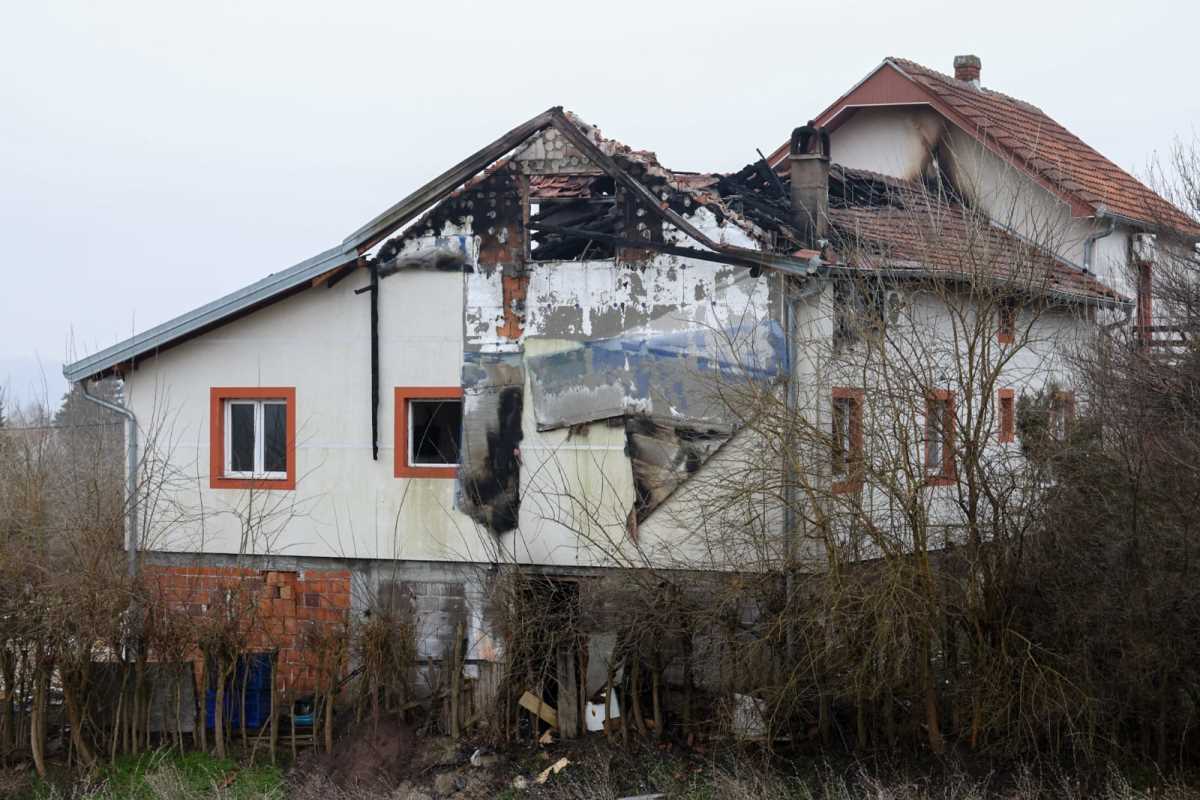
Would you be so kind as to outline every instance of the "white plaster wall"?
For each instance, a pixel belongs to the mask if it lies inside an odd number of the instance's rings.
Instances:
[[[911,180],[919,178],[928,163],[930,151],[941,136],[946,124],[941,116],[926,106],[889,106],[858,109],[848,120],[833,131],[830,137],[831,160],[841,165]]]
[[[460,561],[514,560],[525,563],[590,566],[634,557],[624,530],[635,495],[623,426],[595,422],[582,431],[537,431],[530,387],[526,386],[523,424],[520,529],[497,537],[455,509],[455,480],[394,478],[394,388],[398,386],[459,386],[463,358],[464,302],[477,311],[466,327],[481,349],[512,349],[494,335],[503,314],[500,282],[478,273],[445,272],[403,271],[380,281],[380,460],[371,459],[369,297],[353,293],[368,282],[363,270],[329,288],[311,288],[143,361],[127,380],[127,399],[159,454],[168,461],[175,479],[150,516],[155,529],[146,546],[159,550]],[[769,313],[767,278],[750,279],[747,270],[666,256],[634,269],[609,262],[536,264],[531,285],[526,357],[576,345],[567,331],[557,339],[541,314],[553,304],[586,306],[601,314],[623,306],[645,316],[645,326],[626,325],[632,320],[605,318],[625,331],[671,330],[766,318]],[[293,492],[209,488],[209,389],[215,386],[295,386],[297,426],[297,486]],[[645,282],[645,294],[632,291],[630,274]],[[254,534],[245,537],[246,520],[255,520]]]
[[[369,297],[352,293],[367,283],[366,271],[358,271],[332,288],[312,288],[147,359],[128,377],[126,395],[148,439],[155,440],[158,454],[167,457],[176,477],[152,519],[158,521],[150,546],[160,550],[235,553],[242,549],[291,555],[449,560],[482,556],[485,541],[471,520],[454,510],[454,480],[394,478],[393,387],[460,385],[462,280],[459,273],[407,272],[383,279],[380,300],[380,460],[371,455]],[[297,447],[297,488],[293,491],[258,491],[208,488],[209,388],[216,386],[290,386],[296,389]],[[262,522],[263,532],[244,543],[242,519]]]
[[[723,492],[739,491],[746,486],[746,465],[756,463],[752,453],[771,447],[752,431],[743,432],[728,444],[700,474],[703,479],[707,470],[729,469],[734,478],[723,488],[712,477],[684,487],[640,527],[642,547],[659,561],[680,566],[753,569],[783,555],[783,543],[762,535],[753,547],[747,534],[726,533],[696,509],[699,503],[715,503]],[[866,447],[895,448],[889,429],[903,399],[890,403],[872,397],[870,374],[878,374],[878,367],[864,367],[862,344],[837,354],[832,351],[833,315],[832,282],[824,281],[796,304],[796,413],[824,432],[832,427],[831,390],[834,385],[867,389],[864,417]],[[1060,307],[1039,313],[1021,311],[1016,321],[1025,343],[1007,363],[997,388],[1013,389],[1017,398],[1037,391],[1052,383],[1069,390],[1073,384],[1070,354],[1089,343],[1096,330],[1078,308]],[[943,300],[930,292],[909,293],[908,306],[893,337],[911,342],[916,372],[928,371],[932,388],[953,389],[957,394],[961,422],[964,405],[955,365],[964,361],[965,342],[957,347],[952,342],[962,339],[963,323],[955,323]],[[888,494],[867,483],[861,498],[878,525],[885,528],[895,521],[894,533],[903,537],[903,523],[889,506]],[[998,408],[992,398],[988,456],[1016,471],[1021,463],[1020,441],[1001,445],[996,434]],[[934,526],[953,525],[961,519],[954,505],[956,486],[930,488]],[[778,500],[768,495],[745,507],[746,515],[758,515],[764,530],[782,530],[783,512]],[[912,380],[911,422],[914,465],[923,464],[923,401]],[[797,519],[797,558],[818,570],[824,562],[825,551],[818,540],[806,539],[804,519]],[[825,446],[799,458],[812,466],[806,479],[821,487],[829,478],[829,453]],[[863,558],[876,557],[879,553],[865,549],[858,554]],[[1087,398],[1077,397],[1080,408]]]
[[[974,137],[947,122],[938,114],[925,106],[892,106],[860,109],[831,134],[831,153],[834,163],[910,180],[920,177],[935,146],[955,184],[998,223],[1051,250],[1073,264],[1083,266],[1084,242],[1089,234],[1106,230],[1107,222],[1073,215],[1069,204],[978,142]],[[1090,269],[1103,281],[1132,299],[1136,291],[1128,266],[1128,227],[1119,224],[1112,234],[1096,241]]]

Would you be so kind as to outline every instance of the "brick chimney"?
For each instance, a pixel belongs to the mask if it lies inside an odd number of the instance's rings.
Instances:
[[[829,225],[828,210],[828,185],[830,170],[830,150],[829,135],[825,129],[810,124],[795,129],[792,133],[789,158],[790,162],[791,200],[794,225],[805,235],[811,246],[819,249],[821,240],[826,237]]]
[[[959,55],[954,57],[954,75],[957,80],[967,82],[978,88],[980,84],[981,62],[980,57],[973,55]]]

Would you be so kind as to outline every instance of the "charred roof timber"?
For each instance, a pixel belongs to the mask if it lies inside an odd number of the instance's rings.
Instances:
[[[791,196],[794,225],[805,234],[809,245],[819,249],[821,240],[826,238],[829,227],[829,201],[830,139],[827,131],[809,124],[795,129],[792,134],[790,149]]]

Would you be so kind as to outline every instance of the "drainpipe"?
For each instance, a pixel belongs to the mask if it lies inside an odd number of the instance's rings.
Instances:
[[[1096,273],[1093,268],[1094,248],[1095,242],[1110,235],[1114,232],[1116,225],[1116,220],[1111,217],[1107,217],[1108,224],[1106,229],[1088,234],[1083,243],[1083,268],[1089,272]],[[1101,209],[1096,216],[1102,219],[1108,215]]]
[[[795,515],[793,507],[795,500],[794,478],[790,464],[793,446],[790,434],[793,418],[798,402],[795,371],[796,331],[796,300],[793,295],[790,276],[781,273],[786,363],[785,405],[789,435],[784,454],[784,500],[785,504],[783,534],[786,602],[789,616],[793,613],[795,589],[794,566],[795,549],[794,540]],[[786,656],[791,664],[795,656],[794,627],[789,618],[786,631]]]
[[[96,404],[125,418],[126,437],[126,480],[125,493],[126,515],[126,538],[129,578],[135,578],[137,573],[138,517],[137,488],[138,446],[138,430],[136,418],[132,411],[125,407],[105,400],[89,393],[86,379],[79,381],[83,397]]]

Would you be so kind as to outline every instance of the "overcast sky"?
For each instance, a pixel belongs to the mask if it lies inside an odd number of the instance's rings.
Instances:
[[[955,53],[979,54],[984,85],[1035,103],[1121,166],[1138,172],[1177,135],[1191,137],[1200,108],[1195,66],[1197,4],[1162,0],[1064,2],[931,2],[813,3],[707,2],[350,2],[37,2],[7,2],[0,27],[0,227],[4,253],[0,289],[0,383],[25,401],[39,393],[43,369],[52,401],[63,391],[62,360],[92,352],[326,249],[435,174],[545,107],[561,104],[629,145],[655,151],[667,167],[729,171],[768,151],[890,55],[904,56],[949,73]]]

